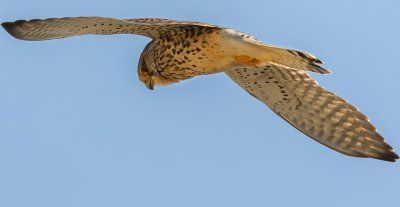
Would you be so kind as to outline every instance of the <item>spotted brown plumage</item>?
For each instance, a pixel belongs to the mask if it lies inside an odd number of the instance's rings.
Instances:
[[[320,66],[324,62],[307,53],[268,45],[259,41],[252,36],[242,32],[227,28],[199,22],[152,18],[130,19],[124,20],[100,17],[68,17],[39,20],[20,20],[13,22],[5,22],[1,25],[15,38],[23,40],[48,40],[90,34],[102,35],[121,34],[134,34],[146,36],[152,39],[145,47],[139,59],[138,70],[139,78],[149,89],[153,89],[155,85],[168,85],[196,76],[224,72],[235,82],[250,94],[265,104],[278,115],[298,130],[320,143],[343,154],[356,157],[368,157],[388,161],[396,161],[399,157],[376,130],[367,117],[346,101],[333,93],[322,88],[304,72],[308,71],[329,75],[330,71]]]
[[[341,153],[351,156],[358,157],[370,157],[387,161],[395,161],[398,157],[391,146],[384,142],[384,138],[378,133],[367,117],[346,101],[333,93],[322,88],[307,74],[301,71],[280,68],[279,66],[271,65],[271,66],[256,68],[238,68],[225,72],[231,79],[249,93],[265,104],[279,116],[300,131],[322,144]]]

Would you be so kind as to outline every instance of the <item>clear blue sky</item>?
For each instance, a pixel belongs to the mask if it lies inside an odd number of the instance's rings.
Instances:
[[[145,37],[130,35],[98,36],[83,36],[50,41],[32,42],[16,40],[0,29],[0,206],[8,207],[111,206],[159,207],[170,206],[176,207],[309,206],[337,207],[342,206],[380,206],[391,207],[400,206],[400,163],[390,163],[381,161],[348,157],[326,148],[302,134],[274,114],[264,105],[246,93],[224,74],[199,77],[166,87],[157,87],[151,92],[138,80],[136,71],[138,59],[143,48],[150,40]],[[399,1],[350,1],[346,0],[328,1],[225,1],[205,0],[190,4],[187,0],[167,1],[112,0],[107,1],[5,0],[1,3],[0,21],[73,16],[101,16],[119,18],[155,17],[199,21],[233,28],[250,34],[268,44],[305,51],[324,61],[324,66],[332,70],[332,75],[311,75],[324,87],[340,95],[365,113],[396,152],[400,154],[399,117],[400,66],[398,62],[400,53]]]

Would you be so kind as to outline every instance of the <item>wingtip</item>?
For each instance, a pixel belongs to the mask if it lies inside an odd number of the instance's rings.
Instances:
[[[392,151],[390,151],[390,156],[389,154],[390,158],[392,158],[393,161],[391,162],[396,162],[396,160],[400,159],[399,155],[396,153]]]
[[[318,59],[315,59],[315,63],[324,64],[324,62]]]
[[[332,74],[332,71],[328,69],[326,69],[326,73],[324,74]]]
[[[325,75],[329,74],[332,74],[332,71],[328,69],[327,69],[315,64],[311,64],[316,67],[314,68],[317,68],[317,71],[314,72],[317,72],[318,72],[322,74],[327,74]],[[315,71],[311,71],[313,72]]]
[[[399,159],[400,159],[399,155],[396,153],[390,150],[391,151],[388,151],[384,153],[380,153],[380,156],[376,157],[372,157],[379,160],[381,160],[391,162],[395,162]]]
[[[17,21],[15,22],[3,22],[1,25],[9,34],[15,38],[20,39],[21,39],[18,34],[18,26]],[[24,20],[20,20],[18,21],[22,21]]]
[[[8,32],[9,30],[10,29],[14,27],[16,25],[12,22],[4,22],[0,24],[2,25],[1,26]]]

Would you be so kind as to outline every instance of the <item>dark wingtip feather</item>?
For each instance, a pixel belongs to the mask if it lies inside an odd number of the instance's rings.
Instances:
[[[315,63],[323,64],[323,61],[319,60],[320,59],[315,59]]]
[[[15,22],[3,22],[1,25],[7,32],[15,38],[20,39],[21,39],[20,34],[18,30],[18,24],[20,24],[24,21],[26,22],[25,20],[19,20]]]
[[[394,152],[393,151],[389,151],[385,153],[381,153],[380,152],[381,156],[374,158],[376,159],[392,162],[396,162],[396,160],[400,158],[399,155],[398,155]]]

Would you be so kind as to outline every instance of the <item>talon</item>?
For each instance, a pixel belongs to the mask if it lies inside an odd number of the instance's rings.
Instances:
[[[237,56],[235,57],[236,61],[240,62],[241,63],[247,64],[253,66],[258,65],[256,64],[260,63],[260,60],[251,57],[246,55],[240,55],[242,56]]]

